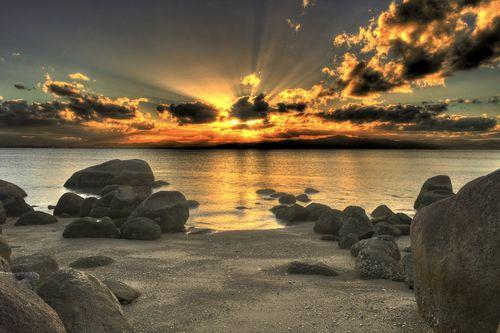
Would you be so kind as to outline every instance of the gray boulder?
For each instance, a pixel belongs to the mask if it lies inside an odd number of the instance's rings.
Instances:
[[[119,238],[120,236],[119,230],[110,218],[96,219],[87,217],[78,219],[68,224],[65,228],[63,234],[63,238]]]
[[[0,237],[0,257],[2,257],[8,262],[10,262],[11,255],[12,251],[10,246],[4,238]]]
[[[184,231],[185,225],[189,217],[189,210],[185,203],[186,199],[182,193],[175,191],[162,191],[155,193],[142,202],[131,214],[128,219],[131,220],[140,217],[145,217],[153,220],[157,222],[163,232],[180,232]]]
[[[389,236],[397,237],[401,236],[401,230],[394,226],[386,222],[380,222],[375,225],[375,234],[378,235],[391,235]]]
[[[305,207],[295,204],[289,207],[287,206],[282,207],[276,211],[276,218],[283,221],[290,223],[301,222],[308,221],[309,217],[309,211]]]
[[[314,226],[314,232],[320,234],[333,234],[333,235],[337,234],[343,225],[346,218],[346,215],[341,211],[335,209],[331,209],[324,212],[317,220]]]
[[[341,249],[351,249],[352,246],[359,242],[359,240],[357,236],[355,234],[351,233],[347,235],[340,239],[338,244]]]
[[[333,277],[339,275],[336,271],[328,266],[320,263],[316,264],[312,264],[296,261],[294,261],[287,266],[287,274],[310,275],[317,275],[328,276]]]
[[[34,254],[25,256],[17,257],[12,260],[11,265],[12,272],[16,273],[25,272],[36,272],[39,276],[40,282],[44,281],[50,274],[58,270],[59,267],[55,259],[50,256],[40,253],[36,253]]]
[[[121,228],[121,232],[122,238],[132,240],[158,240],[161,236],[161,229],[157,222],[152,220],[148,218],[139,217],[129,220],[123,224]]]
[[[137,299],[141,294],[135,289],[122,282],[110,279],[105,279],[107,280],[102,281],[111,291],[115,296],[120,303],[124,305],[130,304]]]
[[[361,278],[368,279],[386,279],[396,281],[404,281],[404,275],[399,261],[390,256],[385,252],[370,246],[367,246],[360,251],[356,259],[356,264],[355,269]]]
[[[415,202],[414,208],[418,210],[435,202],[446,198],[453,195],[453,190],[451,180],[448,176],[444,175],[440,175],[428,179],[425,181]]]
[[[279,198],[279,203],[282,204],[288,205],[292,205],[296,203],[296,199],[294,195],[290,194],[286,194],[280,197]]]
[[[343,225],[339,231],[339,235],[341,238],[346,236],[351,233],[356,235],[360,239],[364,239],[369,238],[375,233],[375,229],[370,221],[366,221],[346,215]]]
[[[6,274],[0,274],[0,333],[66,333],[63,323],[55,311],[33,292],[18,282],[12,275]]]
[[[90,216],[97,218],[107,216],[114,218],[119,218],[128,217],[135,209],[138,205],[151,195],[151,188],[142,186],[118,186],[112,185],[105,188],[108,191],[100,191],[105,193],[94,205],[92,210]]]
[[[44,225],[53,224],[58,222],[57,218],[52,215],[43,212],[37,211],[31,211],[33,212],[28,212],[24,214],[16,221],[15,226],[21,226],[40,225]]]
[[[364,208],[357,206],[347,206],[344,210],[343,212],[347,215],[359,220],[362,222],[367,222],[370,220]]]
[[[323,204],[317,203],[311,203],[305,208],[308,210],[309,214],[309,218],[311,221],[315,221],[326,211],[330,210],[332,209],[328,206]]]
[[[7,217],[6,212],[1,201],[0,202],[0,224],[4,224],[6,221]]]
[[[54,216],[61,216],[63,215],[73,217],[80,217],[80,209],[84,201],[82,197],[74,193],[69,192],[64,194],[59,200],[53,212]]]
[[[38,289],[38,293],[42,299],[56,311],[64,324],[68,333],[128,333],[132,332],[132,328],[125,318],[120,305],[116,298],[109,289],[105,285],[92,275],[74,270],[71,269],[67,270],[61,270],[50,275],[46,280]]]
[[[78,269],[86,269],[99,267],[106,266],[110,265],[114,263],[114,259],[111,258],[106,256],[92,256],[88,257],[85,257],[79,258],[69,264],[70,267]]]
[[[414,263],[414,280],[417,303],[421,314],[437,333],[451,332],[462,333],[494,333],[500,320],[500,290],[499,286],[500,268],[500,169],[488,175],[479,178],[465,185],[457,194],[420,209],[414,218],[411,231],[411,247]]]
[[[98,193],[100,190],[108,185],[119,185],[142,186],[152,187],[155,181],[153,172],[148,163],[142,160],[135,159],[131,160],[120,160],[116,159],[78,171],[69,178],[64,185],[67,189],[82,190],[89,193]]]
[[[5,212],[7,216],[20,216],[25,213],[33,210],[33,208],[26,203],[24,199],[27,195],[25,191],[18,186],[12,183],[0,179],[0,201],[4,208]]]
[[[368,247],[383,252],[397,261],[401,259],[399,248],[393,237],[388,235],[378,235],[380,236],[375,236],[369,239],[362,240],[351,247],[351,254],[356,258],[362,250]]]
[[[89,198],[85,198],[81,205],[80,210],[79,216],[82,217],[87,217],[91,216],[91,213],[94,207],[98,201],[99,199],[95,197],[87,197]]]

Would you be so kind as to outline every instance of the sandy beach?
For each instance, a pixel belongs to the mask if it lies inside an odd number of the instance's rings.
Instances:
[[[72,219],[60,219],[58,224],[42,226],[13,227],[14,219],[10,219],[3,227],[3,237],[12,245],[13,258],[38,252],[53,256],[62,268],[80,257],[104,255],[114,258],[116,263],[108,266],[84,270],[101,279],[112,278],[122,281],[139,290],[143,294],[133,304],[123,306],[124,314],[137,332],[374,332],[432,332],[419,317],[413,292],[403,283],[384,280],[360,280],[354,272],[355,260],[347,250],[341,250],[336,242],[323,241],[312,231],[313,223],[307,223],[281,229],[271,230],[221,232],[203,235],[163,234],[161,240],[150,242],[115,239],[62,239],[62,230]],[[319,262],[329,265],[341,273],[336,277],[288,275],[283,266],[295,260],[314,263]],[[409,245],[409,237],[398,238],[400,249]]]

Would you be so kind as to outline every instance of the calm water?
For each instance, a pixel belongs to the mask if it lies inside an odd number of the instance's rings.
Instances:
[[[324,203],[340,209],[351,204],[363,206],[369,212],[383,202],[394,210],[413,214],[413,203],[423,182],[429,177],[439,174],[447,174],[451,177],[455,191],[471,180],[500,168],[500,151],[395,151],[373,150],[307,150],[273,151],[240,150],[202,151],[109,149],[0,149],[0,178],[15,183],[25,189],[29,195],[26,201],[44,211],[49,204],[55,204],[65,190],[61,185],[77,170],[115,158],[124,159],[140,158],[147,161],[154,170],[156,179],[168,181],[172,184],[164,189],[182,191],[188,198],[198,200],[202,206],[193,212],[188,224],[219,229],[253,229],[282,227],[268,210],[277,202],[263,200],[254,192],[260,188],[270,188],[299,195],[307,187],[314,187],[322,192],[312,196],[313,201]],[[251,209],[241,211],[235,210],[236,206],[245,206]]]

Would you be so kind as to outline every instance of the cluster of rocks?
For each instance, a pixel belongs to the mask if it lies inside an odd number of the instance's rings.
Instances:
[[[82,333],[86,332],[109,333],[115,332],[120,333],[132,332],[132,328],[125,318],[120,304],[128,304],[138,298],[140,293],[122,282],[110,279],[102,281],[90,274],[72,269],[60,269],[56,260],[48,255],[37,253],[11,259],[11,250],[6,241],[0,238],[0,331],[5,332],[27,333],[31,332],[54,333]]]
[[[74,193],[66,193],[59,200],[54,210],[54,215],[66,217],[82,217],[67,225],[62,236],[69,238],[88,237],[97,238],[120,238],[135,240],[154,240],[160,238],[162,232],[182,232],[189,217],[189,209],[198,206],[198,202],[187,200],[183,194],[177,191],[162,191],[153,193],[153,186],[158,185],[149,166],[145,161],[137,160],[122,161],[114,160],[76,172],[64,185],[75,190],[98,193],[100,197],[89,197],[85,199]]]
[[[306,188],[302,194],[296,195],[290,193],[284,192],[278,192],[273,189],[260,189],[255,192],[262,196],[267,200],[278,200],[280,205],[293,205],[299,202],[304,203],[308,203],[312,201],[309,195],[315,194],[320,192],[313,188]]]

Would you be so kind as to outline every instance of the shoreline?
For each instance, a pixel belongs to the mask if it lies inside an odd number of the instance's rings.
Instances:
[[[242,231],[221,231],[210,234],[189,235],[183,234],[163,234],[160,240],[149,242],[118,239],[62,239],[62,230],[72,219],[61,219],[54,225],[18,227],[13,226],[15,219],[10,218],[3,226],[3,236],[13,248],[13,258],[38,252],[53,256],[62,269],[77,258],[94,255],[106,255],[116,260],[112,265],[82,270],[102,279],[117,279],[139,290],[142,295],[132,304],[123,306],[124,314],[137,332],[358,332],[432,332],[418,315],[414,294],[404,283],[385,280],[361,280],[354,273],[355,258],[351,256],[350,251],[340,249],[336,242],[321,241],[313,231],[313,222],[279,229]],[[340,273],[337,277],[287,275],[283,266],[295,260],[326,263]],[[401,248],[409,245],[409,237],[402,236],[396,241]]]

